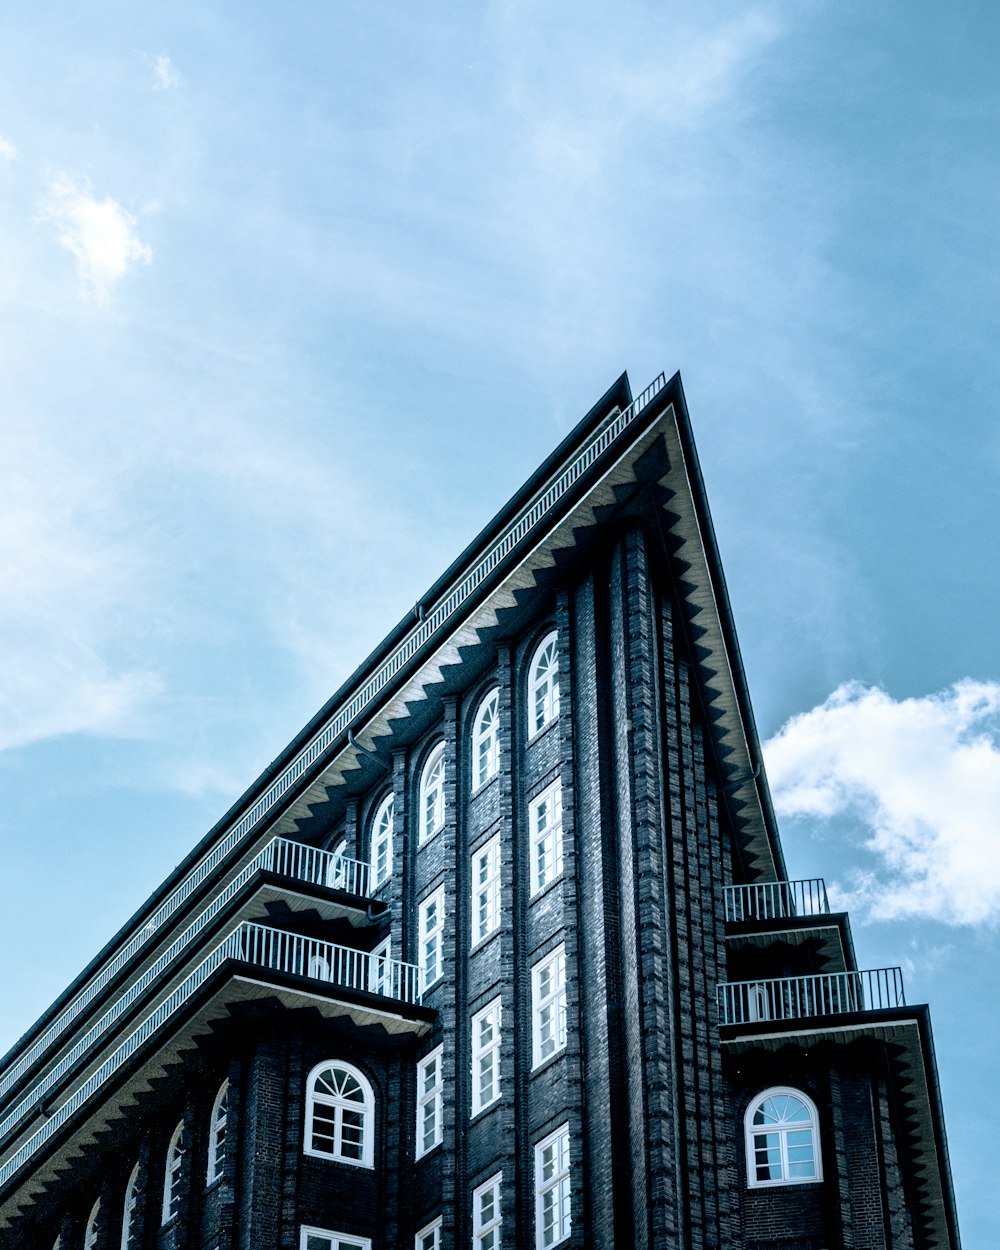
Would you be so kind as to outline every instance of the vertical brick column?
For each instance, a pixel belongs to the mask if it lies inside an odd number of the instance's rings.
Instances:
[[[452,1038],[452,1045],[445,1045],[442,1060],[443,1082],[443,1138],[441,1163],[442,1227],[442,1250],[457,1245],[457,1220],[461,1210],[459,1184],[465,1168],[466,1136],[462,1115],[459,1031],[459,1007],[466,999],[466,959],[459,957],[459,944],[465,941],[468,900],[468,859],[460,835],[465,790],[460,739],[457,700],[450,695],[443,700],[445,824],[437,838],[442,842],[438,855],[452,870],[445,873],[445,923],[442,939],[443,986],[438,996],[438,1027],[443,1038]]]
[[[243,1104],[242,1163],[238,1226],[240,1250],[258,1250],[262,1247],[286,1245],[288,1231],[295,1218],[281,1220],[283,1199],[289,1198],[294,1211],[294,1193],[285,1193],[288,1186],[294,1187],[294,1174],[286,1176],[283,1157],[293,1136],[298,1147],[299,1117],[285,1116],[286,1048],[284,1039],[273,1028],[262,1032],[249,1057]],[[286,1123],[289,1131],[286,1142]]]
[[[390,780],[393,797],[393,867],[388,883],[382,886],[378,894],[388,902],[391,918],[391,954],[393,959],[406,958],[409,949],[409,919],[405,905],[412,876],[412,865],[408,864],[409,828],[407,773],[407,751],[403,749],[393,750]]]

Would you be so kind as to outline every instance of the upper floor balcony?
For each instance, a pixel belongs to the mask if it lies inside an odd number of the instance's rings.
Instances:
[[[906,1006],[902,972],[898,966],[878,969],[760,980],[722,983],[717,988],[719,1022],[721,1026],[755,1024],[771,1021],[782,1022],[853,1013],[874,1012]]]
[[[785,881],[765,882],[725,887],[725,916],[728,923],[742,923],[825,915],[829,914],[830,910],[824,878],[814,878]]]

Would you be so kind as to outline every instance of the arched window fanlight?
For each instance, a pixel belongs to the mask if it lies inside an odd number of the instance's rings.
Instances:
[[[431,838],[443,827],[445,815],[445,793],[444,789],[445,769],[445,744],[440,742],[431,753],[425,765],[421,776],[419,808],[419,843],[422,844]]]
[[[372,825],[370,857],[373,889],[377,888],[392,875],[392,847],[394,823],[394,797],[390,793],[383,801],[376,812]]]
[[[222,1177],[225,1163],[228,1129],[229,1083],[228,1078],[222,1084],[215,1098],[210,1119],[208,1149],[208,1155],[206,1183],[210,1184]]]
[[[96,1250],[99,1230],[100,1200],[99,1197],[91,1209],[86,1226],[83,1246],[85,1250]]]
[[[310,1073],[307,1084],[304,1148],[306,1154],[334,1159],[357,1166],[372,1168],[374,1164],[374,1095],[371,1084],[358,1069],[346,1063],[328,1061],[319,1065]]]
[[[164,1225],[180,1213],[180,1184],[186,1151],[185,1125],[183,1119],[175,1129],[169,1143],[166,1156],[161,1221]]]
[[[138,1215],[140,1165],[137,1161],[129,1177],[125,1192],[123,1205],[122,1228],[120,1250],[136,1250],[139,1238]]]
[[[473,768],[474,788],[479,789],[499,771],[499,689],[494,689],[482,700],[474,722],[473,739]]]
[[[558,635],[554,630],[544,638],[536,650],[529,667],[528,691],[529,737],[533,737],[559,716],[559,703]]]
[[[801,1091],[785,1087],[778,1087],[764,1091],[749,1104],[744,1121],[748,1181],[750,1188],[817,1181],[822,1178],[819,1138],[818,1114],[814,1103]]]

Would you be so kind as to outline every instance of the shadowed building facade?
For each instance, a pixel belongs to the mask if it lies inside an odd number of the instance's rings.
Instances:
[[[823,881],[788,881],[679,377],[661,377],[634,399],[624,375],[450,569],[0,1064],[0,1246],[40,1250],[487,1250],[614,1247],[648,1250],[959,1250],[928,1010],[906,1004],[899,969],[858,970],[846,915],[829,912]]]

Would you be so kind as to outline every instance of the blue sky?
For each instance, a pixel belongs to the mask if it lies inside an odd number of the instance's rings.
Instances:
[[[1000,896],[1000,660],[996,643],[1000,248],[997,236],[1000,9],[989,3],[566,4],[170,4],[81,3],[40,3],[9,13],[0,54],[0,647],[0,777],[5,890],[0,1051],[17,1037],[259,772],[625,367],[638,390],[662,369],[683,372],[792,875],[824,874],[852,909],[862,964],[904,964],[911,1001],[931,1001],[965,1249],[1000,1245],[993,1177]]]

